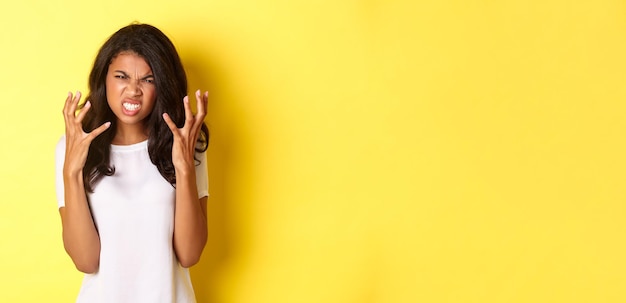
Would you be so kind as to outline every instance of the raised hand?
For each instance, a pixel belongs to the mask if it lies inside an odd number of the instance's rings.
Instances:
[[[187,172],[193,172],[195,166],[194,159],[196,143],[203,123],[206,116],[206,110],[208,102],[208,92],[201,93],[198,89],[195,94],[197,102],[197,108],[198,112],[194,116],[191,110],[188,95],[183,98],[185,113],[185,122],[182,128],[178,128],[167,113],[163,113],[163,118],[173,134],[172,161],[176,171],[184,170]]]
[[[86,161],[87,156],[90,144],[95,138],[109,128],[110,122],[105,123],[89,133],[85,133],[82,127],[82,122],[91,105],[88,100],[77,115],[76,112],[81,96],[81,92],[76,92],[75,97],[69,92],[64,105],[63,112],[65,122],[66,148],[64,168],[64,173],[72,175],[81,173]]]

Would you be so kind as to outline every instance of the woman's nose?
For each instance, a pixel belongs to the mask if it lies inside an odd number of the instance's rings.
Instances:
[[[129,84],[129,88],[128,88],[131,93],[136,96],[137,95],[141,95],[141,84],[138,82],[140,81],[131,80]]]

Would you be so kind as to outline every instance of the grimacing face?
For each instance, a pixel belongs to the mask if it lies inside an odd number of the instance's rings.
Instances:
[[[156,90],[154,82],[154,76],[150,67],[147,63],[144,58],[132,52],[120,52],[110,63],[106,77],[106,95],[108,104],[111,109],[117,118],[118,128],[144,126],[145,119],[149,116],[154,107],[156,98]]]

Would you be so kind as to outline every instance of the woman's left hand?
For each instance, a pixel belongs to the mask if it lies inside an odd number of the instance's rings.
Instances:
[[[194,158],[196,145],[199,134],[206,115],[206,110],[208,102],[208,91],[201,95],[200,89],[195,92],[197,103],[197,108],[198,112],[194,116],[191,110],[189,102],[189,97],[185,96],[183,100],[185,112],[185,122],[182,128],[178,128],[167,113],[163,113],[163,118],[173,134],[172,161],[176,171],[183,169],[193,172],[195,168],[195,162]]]

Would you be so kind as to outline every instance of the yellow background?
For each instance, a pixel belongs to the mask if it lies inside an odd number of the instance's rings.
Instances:
[[[211,185],[209,242],[200,264],[191,270],[199,302],[241,303],[526,302],[626,302],[625,142],[626,8],[624,1],[472,1],[348,0],[288,1],[270,0],[192,1],[42,1],[5,2],[0,10],[0,183],[0,302],[72,302],[82,279],[63,250],[54,190],[54,147],[64,129],[61,110],[67,91],[86,90],[87,76],[98,48],[113,31],[136,20],[158,26],[175,42],[187,69],[191,87],[211,90],[210,112],[206,120],[212,130],[209,163]]]

